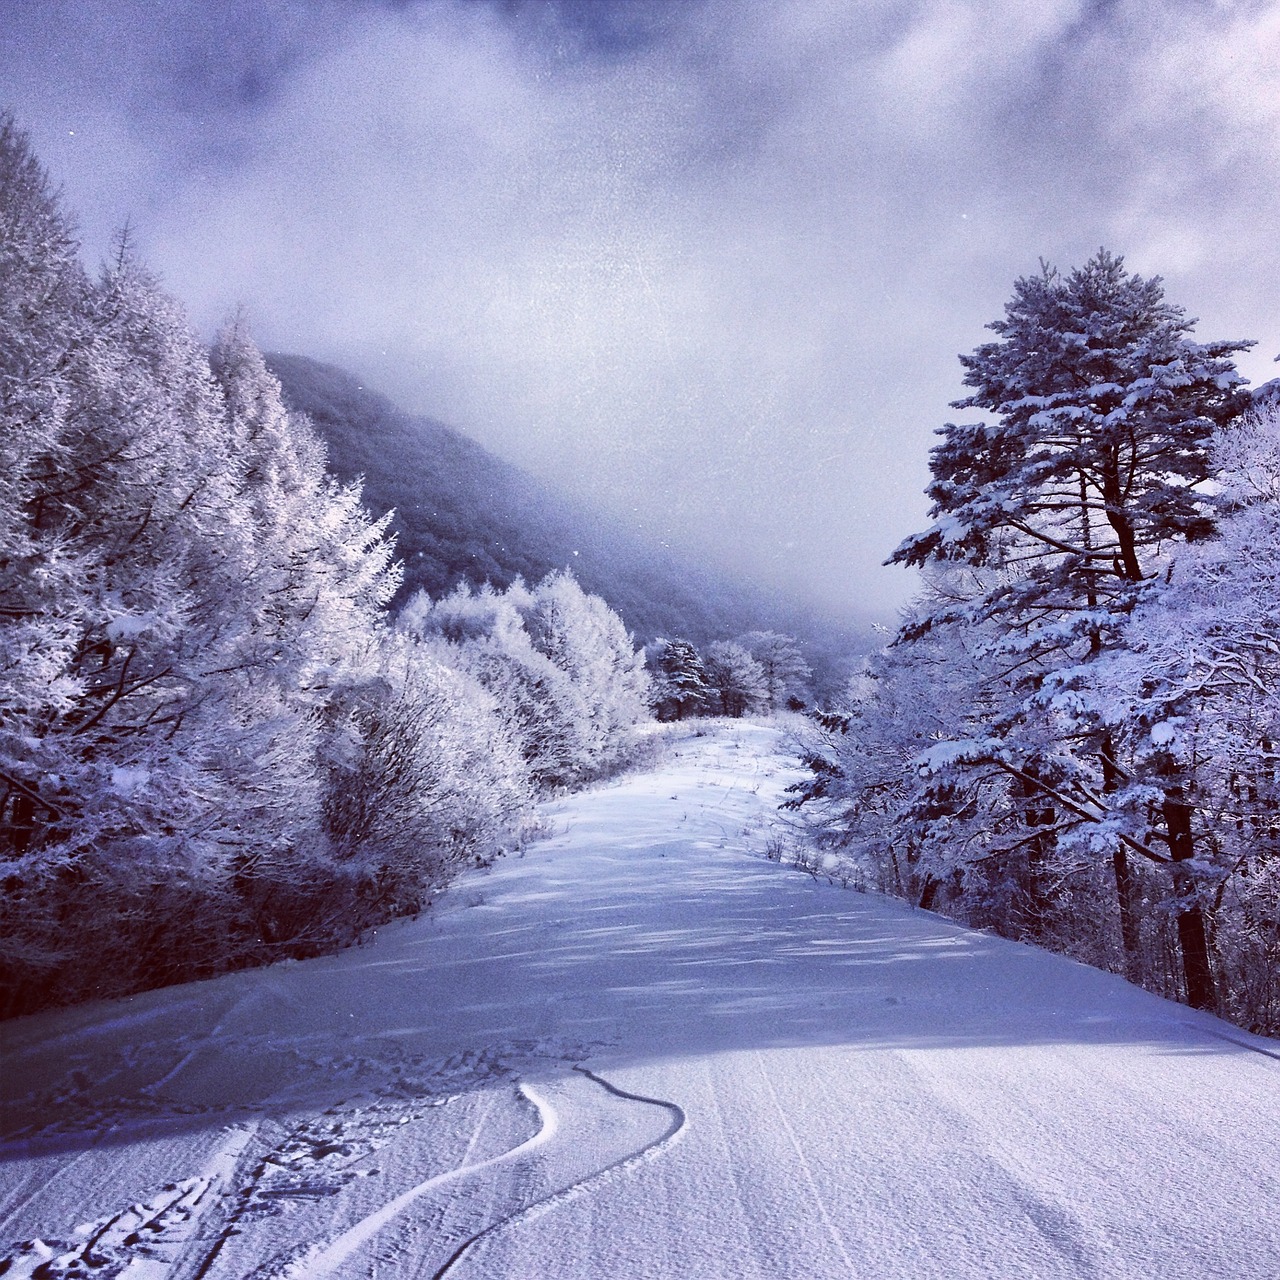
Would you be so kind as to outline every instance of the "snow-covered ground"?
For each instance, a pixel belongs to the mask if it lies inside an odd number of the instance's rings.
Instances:
[[[794,774],[771,727],[734,725],[675,740],[661,768],[549,806],[550,839],[460,884],[429,917],[388,927],[374,943],[344,954],[19,1021],[3,1027],[4,1142],[0,1162],[0,1273],[11,1276],[164,1278],[297,1277],[741,1278],[750,1277],[1267,1277],[1280,1275],[1280,1048],[1058,957],[959,928],[894,902],[825,885],[761,858],[779,791]]]

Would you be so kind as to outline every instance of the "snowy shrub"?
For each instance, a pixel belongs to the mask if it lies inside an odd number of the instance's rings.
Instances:
[[[715,641],[707,647],[704,666],[709,705],[715,713],[736,718],[748,715],[767,712],[771,700],[765,669],[742,644],[731,641]]]
[[[511,738],[506,734],[493,697],[472,677],[446,666],[423,644],[402,633],[389,637],[380,648],[374,673],[338,692],[331,700],[327,782],[324,806],[325,829],[338,862],[352,868],[362,901],[361,914],[376,919],[418,910],[467,862],[486,860],[516,837],[530,796],[528,779]]]
[[[585,593],[568,572],[550,574],[525,598],[517,594],[517,604],[533,647],[564,672],[585,703],[588,715],[580,730],[585,752],[592,762],[590,774],[609,774],[628,759],[634,740],[633,728],[649,718],[650,679],[643,658],[619,617],[598,597]]]
[[[801,709],[810,699],[813,672],[803,657],[795,637],[772,631],[752,631],[738,638],[737,644],[748,652],[760,668],[763,687],[761,709],[767,713]]]

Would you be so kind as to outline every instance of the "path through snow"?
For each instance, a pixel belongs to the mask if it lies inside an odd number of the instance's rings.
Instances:
[[[781,789],[794,774],[771,727],[732,724],[676,741],[661,768],[549,806],[550,839],[459,885],[434,914],[385,929],[375,943],[337,956],[22,1020],[3,1026],[4,1143],[0,1153],[0,1275],[171,1280],[451,1276],[528,1280],[621,1277],[1266,1277],[1280,1275],[1280,1063],[1275,1046],[1063,959],[967,930],[893,902],[824,885],[761,858]]]

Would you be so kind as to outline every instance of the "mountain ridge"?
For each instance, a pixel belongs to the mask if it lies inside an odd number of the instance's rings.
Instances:
[[[570,569],[585,589],[605,599],[642,643],[663,635],[681,635],[698,644],[760,628],[796,633],[825,684],[837,678],[842,655],[870,647],[852,631],[826,622],[750,583],[685,560],[626,528],[624,518],[595,510],[496,455],[462,433],[434,419],[409,413],[344,369],[303,356],[272,351],[266,358],[291,408],[307,414],[329,449],[330,468],[344,482],[363,478],[365,503],[375,514],[394,509],[393,526],[406,576],[398,601],[421,589],[438,598],[464,579],[476,587],[487,581],[502,589],[518,576],[534,581],[557,569]]]

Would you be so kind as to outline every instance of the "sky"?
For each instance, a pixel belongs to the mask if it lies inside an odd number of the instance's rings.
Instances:
[[[205,335],[242,306],[261,345],[340,363],[408,408],[450,423],[514,463],[624,515],[652,536],[848,617],[889,617],[914,589],[909,573],[880,564],[903,537],[927,525],[928,448],[963,390],[958,356],[983,342],[1018,279],[1045,261],[1069,269],[1105,245],[1199,319],[1198,338],[1260,340],[1239,365],[1255,384],[1280,374],[1280,4],[1238,0],[877,0],[227,0],[0,0],[0,92],[77,214],[88,259],[103,258],[121,225]]]

